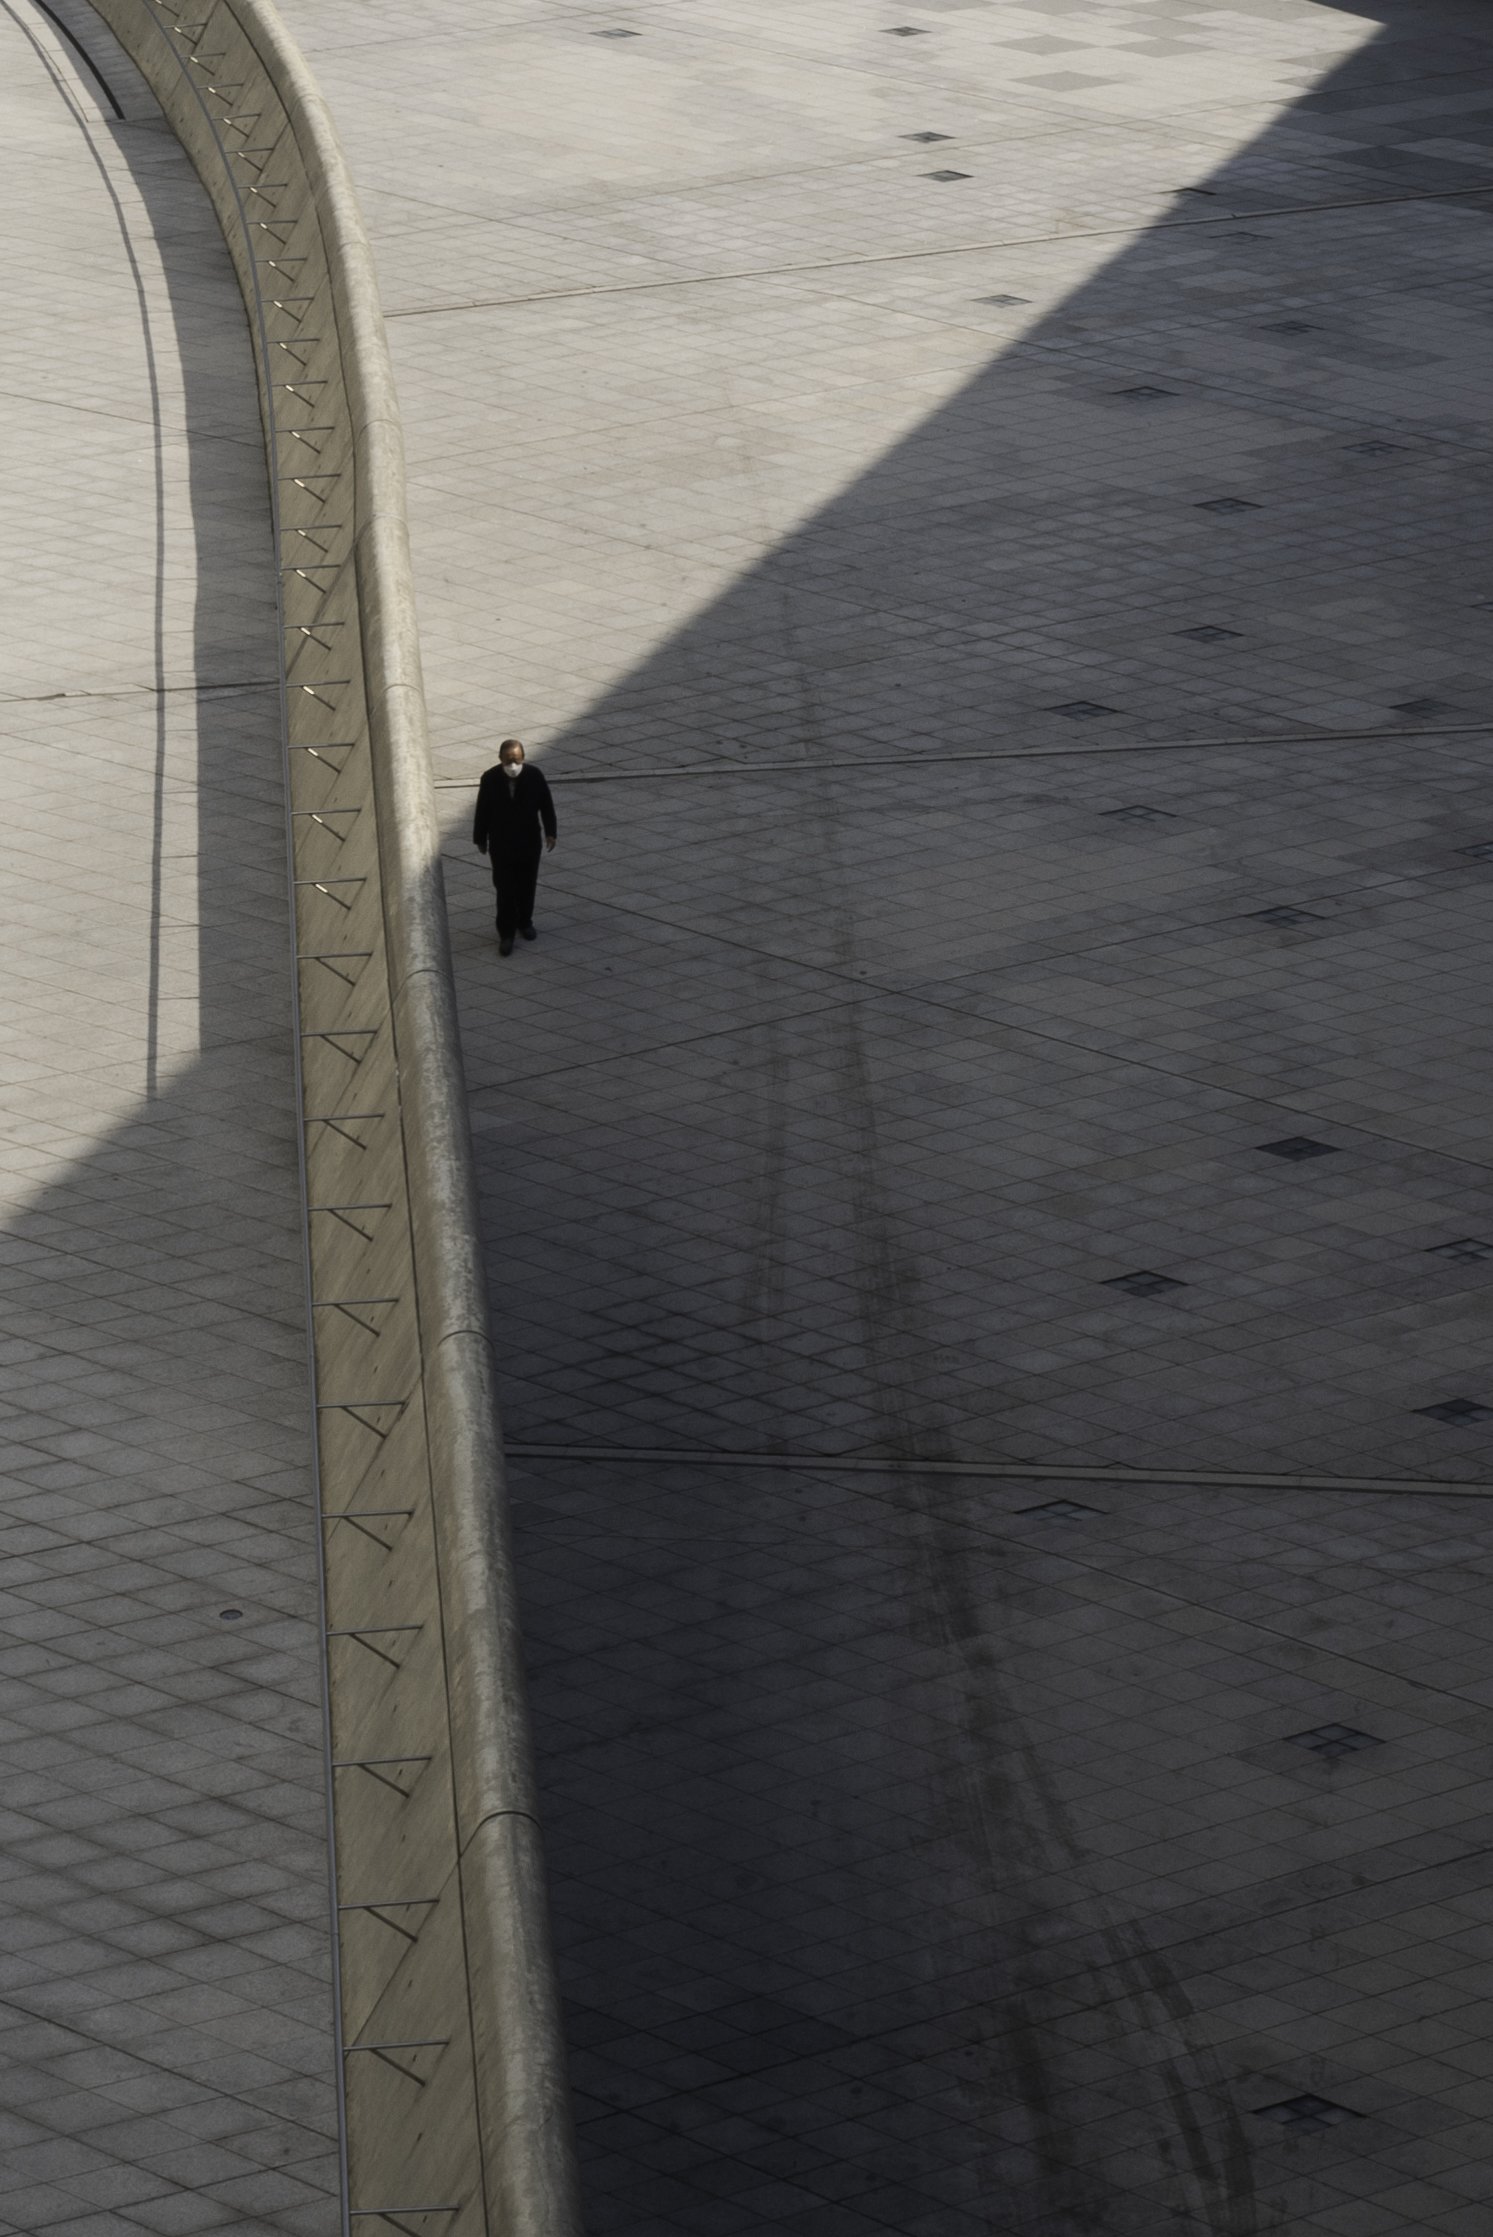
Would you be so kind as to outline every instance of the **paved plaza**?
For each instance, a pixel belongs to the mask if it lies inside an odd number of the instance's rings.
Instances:
[[[236,286],[209,205],[136,80],[109,58],[121,119],[52,25],[20,6],[0,13],[0,109],[9,273],[0,430],[7,592],[0,690],[5,929],[0,1388],[5,1484],[0,1585],[0,1979],[0,2230],[16,2237],[127,2237],[134,2232],[327,2237],[339,2226],[319,1657],[291,1052],[273,570],[257,409]]]
[[[285,0],[346,141],[375,242],[407,424],[416,563],[494,1303],[591,2237],[1485,2237],[1493,2202],[1490,1166],[1492,27],[1470,0]],[[0,2233],[336,2227],[320,1750],[263,463],[232,279],[180,157],[149,123],[115,122],[22,1],[0,24],[19,289],[7,347],[7,523],[26,564],[8,616],[6,1108],[9,1494],[1,1691],[11,2038]],[[468,821],[475,777],[514,732],[555,783],[562,838],[542,871],[539,945],[500,962]]]
[[[1493,1444],[1488,1167],[1493,549],[1488,544],[1493,45],[1472,6],[863,0],[289,2],[351,152],[373,228],[408,426],[419,586],[503,1363],[557,1915],[594,2233],[976,2235],[1479,2237],[1492,2210],[1489,1529]],[[562,837],[542,876],[539,946],[498,962],[485,869],[465,843],[471,784],[512,731],[555,782]]]

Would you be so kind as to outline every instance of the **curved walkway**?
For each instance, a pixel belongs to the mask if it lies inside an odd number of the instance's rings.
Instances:
[[[0,499],[9,566],[0,698],[3,1110],[4,1494],[0,1738],[6,1818],[0,1876],[5,1925],[0,2231],[80,2237],[130,2230],[331,2233],[338,2223],[319,1659],[290,1035],[274,591],[261,436],[237,288],[209,205],[131,72],[110,61],[110,99],[27,0],[0,7],[0,138],[10,284],[0,362]]]

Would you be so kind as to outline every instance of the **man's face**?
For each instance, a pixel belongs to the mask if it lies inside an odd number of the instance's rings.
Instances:
[[[522,747],[503,754],[501,758],[503,767],[506,773],[511,776],[516,776],[521,769],[524,761],[524,753]]]

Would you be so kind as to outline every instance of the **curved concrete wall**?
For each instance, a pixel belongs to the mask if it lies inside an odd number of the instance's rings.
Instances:
[[[350,2216],[441,2237],[564,2237],[578,2228],[561,2045],[551,1976],[510,1567],[503,1536],[501,1467],[406,533],[400,430],[370,255],[333,127],[304,62],[267,0],[94,0],[98,12],[154,90],[214,200],[239,275],[255,346],[280,548],[289,808],[325,1586]]]

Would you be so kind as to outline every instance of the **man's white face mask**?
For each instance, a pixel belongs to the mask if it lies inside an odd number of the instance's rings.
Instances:
[[[520,774],[524,765],[521,760],[515,758],[503,763],[504,772],[508,777],[513,778]]]

